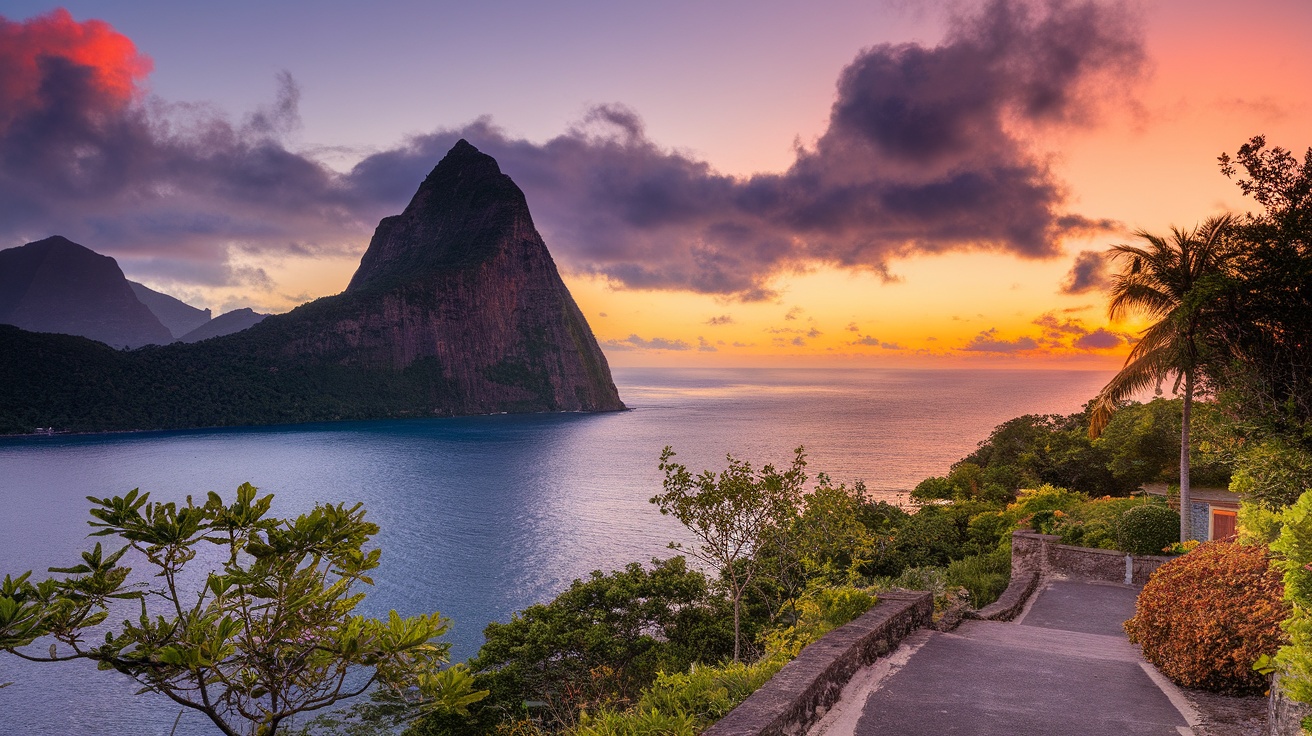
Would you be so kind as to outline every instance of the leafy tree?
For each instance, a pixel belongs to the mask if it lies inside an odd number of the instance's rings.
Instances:
[[[321,505],[291,521],[268,516],[273,497],[243,483],[231,505],[212,492],[202,505],[151,502],[135,489],[125,496],[91,500],[94,536],[110,536],[127,543],[110,554],[98,543],[76,566],[50,569],[64,576],[32,583],[30,572],[6,577],[0,587],[0,649],[33,662],[87,659],[132,677],[144,688],[204,714],[225,734],[274,734],[291,715],[317,710],[367,691],[376,684],[398,693],[416,687],[436,710],[458,710],[481,698],[462,669],[439,672],[450,645],[433,641],[449,628],[437,613],[404,618],[394,611],[383,621],[352,613],[366,594],[354,590],[358,584],[373,584],[367,573],[377,566],[381,551],[363,549],[379,528],[365,519],[362,506]],[[99,644],[87,640],[92,628],[109,621],[112,603],[135,600],[141,613],[110,628]],[[198,577],[192,564],[207,548],[221,555],[221,568]],[[153,574],[149,582],[131,583],[133,570],[120,562],[139,559]]]
[[[806,481],[804,448],[798,446],[791,468],[781,473],[769,464],[756,473],[749,462],[727,457],[728,467],[717,476],[708,470],[695,477],[683,465],[672,461],[675,454],[668,445],[662,452],[659,467],[664,473],[664,493],[650,498],[663,514],[673,515],[699,540],[687,552],[717,569],[727,589],[733,607],[734,629],[733,661],[740,661],[743,600],[764,566],[759,552],[768,536],[776,531],[797,509],[803,485]],[[671,549],[684,549],[680,543],[670,542]]]
[[[595,570],[587,580],[577,580],[550,603],[531,606],[504,623],[490,623],[485,630],[485,642],[470,666],[492,695],[484,705],[514,714],[525,700],[545,703],[548,716],[556,723],[571,724],[581,709],[630,703],[661,671],[682,672],[695,662],[713,663],[727,657],[732,647],[732,635],[725,623],[729,616],[727,601],[710,593],[705,575],[687,568],[683,556],[653,561],[650,570],[635,562],[608,575]]]
[[[1090,438],[1096,438],[1105,429],[1114,410],[1129,397],[1174,375],[1176,393],[1182,392],[1180,468],[1180,498],[1182,510],[1180,525],[1181,542],[1190,538],[1190,421],[1192,405],[1202,366],[1201,356],[1212,306],[1229,256],[1224,242],[1234,222],[1231,216],[1212,217],[1193,230],[1173,229],[1169,239],[1142,230],[1135,233],[1144,245],[1113,245],[1111,257],[1124,262],[1124,269],[1113,277],[1109,316],[1116,321],[1131,313],[1141,313],[1154,320],[1134,346],[1123,367],[1103,389],[1093,403],[1089,429]]]
[[[1180,447],[1181,401],[1160,399],[1143,404],[1130,404],[1117,411],[1094,444],[1108,452],[1109,468],[1117,479],[1135,487],[1154,481],[1175,481]]]
[[[1225,310],[1217,332],[1224,349],[1216,354],[1208,369],[1218,377],[1222,388],[1242,398],[1234,405],[1245,419],[1259,424],[1269,433],[1282,434],[1285,440],[1312,451],[1312,345],[1312,237],[1312,147],[1307,150],[1301,161],[1282,147],[1268,147],[1264,136],[1256,136],[1239,148],[1235,157],[1221,155],[1221,170],[1262,207],[1262,212],[1247,214],[1235,228],[1236,245],[1230,282],[1221,302]]]

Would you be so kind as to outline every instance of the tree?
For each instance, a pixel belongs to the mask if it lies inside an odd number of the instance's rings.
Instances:
[[[1121,244],[1112,247],[1111,258],[1125,262],[1123,270],[1113,277],[1109,315],[1115,321],[1137,311],[1155,321],[1143,331],[1122,368],[1095,398],[1090,418],[1089,436],[1096,439],[1106,427],[1115,408],[1135,394],[1174,375],[1176,394],[1182,393],[1180,468],[1181,542],[1190,538],[1190,416],[1201,365],[1200,351],[1204,346],[1211,304],[1220,288],[1229,256],[1225,240],[1233,224],[1233,217],[1226,215],[1207,219],[1202,225],[1186,232],[1174,227],[1169,239],[1141,230],[1136,233],[1143,246]]]
[[[1247,421],[1253,421],[1263,432],[1284,435],[1282,440],[1312,451],[1312,337],[1312,199],[1312,147],[1306,151],[1301,161],[1282,147],[1268,147],[1264,136],[1256,136],[1239,148],[1235,157],[1220,156],[1222,174],[1236,179],[1239,188],[1262,206],[1263,212],[1246,214],[1235,228],[1236,251],[1230,289],[1224,294],[1225,311],[1217,332],[1226,350],[1209,370],[1221,378],[1226,390],[1241,399],[1233,404]],[[1237,175],[1240,166],[1248,178]]]
[[[494,707],[513,713],[526,701],[543,702],[544,715],[557,725],[572,725],[582,708],[591,712],[600,707],[619,707],[636,700],[642,689],[650,685],[660,672],[685,672],[693,663],[714,663],[727,656],[733,641],[727,626],[728,604],[722,596],[710,594],[706,575],[687,568],[684,557],[677,556],[667,560],[653,560],[649,569],[635,562],[608,574],[596,570],[586,579],[575,581],[550,603],[530,606],[505,623],[490,623],[485,630],[485,642],[470,666],[493,695],[479,708]]]
[[[449,624],[436,613],[405,618],[392,611],[384,621],[352,613],[366,595],[353,589],[359,584],[373,584],[367,573],[378,565],[381,550],[363,548],[379,527],[365,520],[362,505],[321,505],[291,521],[268,516],[273,495],[257,496],[257,488],[243,483],[230,506],[212,492],[202,505],[151,502],[136,489],[121,497],[91,498],[94,536],[116,537],[127,544],[108,555],[99,542],[74,566],[49,570],[64,576],[33,583],[28,572],[0,583],[0,649],[36,663],[86,659],[134,678],[141,686],[206,715],[225,734],[272,735],[292,715],[317,710],[380,686],[398,693],[415,688],[429,699],[429,708],[459,710],[486,694],[471,690],[471,677],[459,667],[439,672],[450,645],[434,641],[446,632]],[[108,630],[100,644],[86,637],[110,618],[112,605],[134,600],[140,615]],[[197,571],[192,562],[221,556],[220,570]],[[153,576],[134,576],[123,560],[140,560]]]
[[[791,468],[781,473],[768,464],[757,475],[748,462],[727,456],[728,467],[717,476],[708,470],[695,477],[683,465],[672,461],[676,453],[667,445],[662,452],[659,467],[665,475],[663,486],[665,492],[649,499],[665,514],[672,515],[691,531],[699,543],[685,551],[719,570],[733,606],[734,626],[734,662],[741,658],[741,624],[743,599],[764,566],[758,552],[768,536],[796,513],[806,478],[804,448],[797,447]],[[671,549],[684,549],[683,545],[671,541]]]

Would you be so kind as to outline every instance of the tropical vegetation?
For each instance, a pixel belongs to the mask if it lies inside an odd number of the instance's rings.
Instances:
[[[291,520],[269,516],[273,498],[244,483],[230,504],[213,492],[201,503],[158,503],[136,489],[121,497],[90,498],[93,536],[108,537],[123,545],[108,551],[99,542],[74,566],[50,569],[60,576],[36,582],[29,572],[6,576],[0,586],[0,650],[33,662],[53,663],[84,659],[133,678],[147,691],[159,693],[185,708],[202,712],[223,734],[273,735],[294,715],[322,709],[377,687],[394,694],[412,690],[421,711],[459,712],[483,697],[464,668],[441,670],[450,646],[439,641],[449,624],[436,613],[404,618],[393,612],[383,621],[354,613],[381,553],[364,547],[379,528],[364,519],[362,506],[322,505]],[[122,606],[140,613],[113,625]],[[150,575],[135,574],[129,564],[142,566]]]

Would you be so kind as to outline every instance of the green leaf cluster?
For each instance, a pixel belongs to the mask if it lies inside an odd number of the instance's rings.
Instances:
[[[440,671],[450,645],[437,641],[449,626],[437,613],[403,617],[394,611],[383,621],[354,613],[365,596],[356,586],[373,584],[368,572],[377,567],[381,551],[364,547],[379,528],[365,519],[362,505],[322,504],[291,520],[269,516],[273,498],[244,483],[230,504],[212,492],[198,505],[189,496],[184,504],[153,502],[136,488],[124,496],[90,498],[93,536],[115,538],[126,545],[107,555],[99,542],[76,566],[50,569],[63,576],[32,583],[30,572],[6,577],[0,588],[0,649],[35,662],[87,659],[133,678],[144,688],[204,714],[225,734],[273,734],[294,714],[318,710],[377,686],[399,693],[414,690],[427,708],[461,710],[482,697],[460,671]],[[90,628],[107,623],[116,601],[136,601],[137,615],[107,627],[102,641],[89,641]],[[217,550],[218,567],[198,577],[192,567],[214,557]],[[137,583],[125,559],[150,571],[149,579]],[[44,653],[30,650],[44,639],[52,642]]]

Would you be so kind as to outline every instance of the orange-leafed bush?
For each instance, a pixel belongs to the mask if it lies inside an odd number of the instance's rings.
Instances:
[[[1124,623],[1131,640],[1143,646],[1144,656],[1178,685],[1224,692],[1259,692],[1266,688],[1266,677],[1252,670],[1252,665],[1261,655],[1273,655],[1285,639],[1280,624],[1290,612],[1283,598],[1282,574],[1268,565],[1268,548],[1262,545],[1244,546],[1226,541],[1201,544],[1192,551],[1163,565],[1153,574],[1137,598],[1135,617]]]

